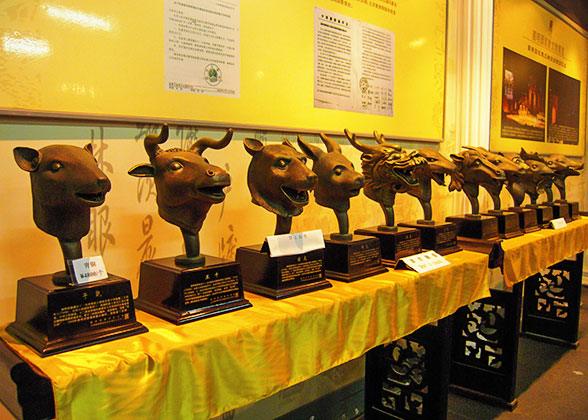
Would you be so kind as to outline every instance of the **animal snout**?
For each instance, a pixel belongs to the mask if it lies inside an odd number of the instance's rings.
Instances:
[[[360,175],[361,176],[356,177],[353,183],[357,188],[361,188],[364,186],[365,182],[365,181],[364,177]]]
[[[314,173],[310,173],[312,174],[307,175],[307,181],[312,184],[314,184],[318,182],[318,176]]]
[[[109,179],[107,177],[103,176],[104,177],[100,177],[97,179],[97,183],[103,190],[108,191],[109,191],[111,187],[111,183]]]

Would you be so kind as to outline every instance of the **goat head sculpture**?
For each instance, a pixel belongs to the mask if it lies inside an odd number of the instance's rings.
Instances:
[[[349,223],[347,211],[350,207],[350,198],[359,195],[360,191],[364,184],[364,179],[363,175],[355,171],[353,164],[342,154],[340,145],[334,140],[321,133],[320,136],[327,149],[326,153],[321,149],[306,142],[298,135],[298,143],[303,152],[313,161],[312,171],[318,176],[318,183],[314,192],[315,200],[319,205],[333,209],[337,218],[339,226],[339,233],[330,235],[334,239],[349,240],[353,237],[349,232]]]
[[[393,207],[396,194],[408,192],[412,188],[418,186],[419,182],[414,175],[415,170],[427,164],[426,159],[417,152],[408,153],[400,145],[387,143],[384,137],[374,130],[374,136],[378,144],[374,146],[361,143],[357,140],[356,135],[345,128],[345,133],[350,143],[357,149],[361,151],[362,171],[365,178],[364,194],[369,198],[379,203],[385,215],[386,225],[377,227],[381,230],[397,230],[394,221],[394,212]]]
[[[499,208],[499,198],[495,198],[499,194],[506,179],[504,171],[496,166],[483,156],[478,150],[463,150],[458,154],[451,154],[450,156],[460,172],[461,187],[469,200],[472,208],[472,214],[476,215],[479,214],[479,203],[478,198],[480,185],[484,187],[490,194],[493,200],[494,204],[498,203]],[[450,185],[450,192],[454,189],[459,189],[458,185]]]
[[[300,152],[286,139],[280,144],[273,144],[265,146],[260,140],[253,138],[245,138],[243,142],[246,150],[252,157],[248,170],[247,182],[252,198],[252,202],[277,215],[277,221],[275,235],[289,233],[291,228],[291,218],[302,213],[303,209],[309,202],[309,191],[316,189],[318,179],[317,175],[306,166],[307,157]]]
[[[144,146],[150,160],[150,164],[139,164],[130,169],[128,173],[136,177],[153,177],[157,194],[158,211],[160,216],[169,223],[179,227],[183,235],[186,251],[186,255],[180,255],[175,258],[176,265],[195,267],[205,264],[205,258],[200,253],[199,233],[210,207],[214,204],[221,203],[225,198],[224,188],[230,185],[230,176],[226,171],[209,163],[201,154],[208,148],[221,149],[227,146],[232,138],[232,130],[228,129],[221,141],[206,137],[198,139],[188,150],[176,148],[165,150],[161,149],[159,145],[167,141],[169,134],[168,125],[164,124],[159,135],[153,134],[147,135],[144,140]]]
[[[524,184],[525,192],[529,197],[532,205],[536,205],[538,197],[542,192],[546,192],[548,202],[553,201],[553,194],[551,188],[555,174],[552,169],[548,167],[546,160],[537,153],[528,153],[522,147],[521,149],[520,156],[529,167],[529,172],[530,176],[526,178]]]
[[[92,145],[88,144],[84,148],[68,145],[50,145],[37,150],[26,147],[16,147],[13,151],[17,166],[30,173],[33,208],[33,220],[38,228],[49,235],[57,237],[61,246],[66,270],[55,274],[52,280],[57,284],[70,284],[69,268],[66,261],[82,258],[81,238],[88,234],[90,227],[90,208],[102,205],[111,186],[110,181],[98,166],[93,156]]]
[[[565,201],[566,197],[565,181],[568,176],[577,176],[581,173],[579,172],[584,166],[585,163],[573,160],[562,154],[553,154],[547,160],[547,166],[555,172],[553,184],[558,190],[561,200]]]

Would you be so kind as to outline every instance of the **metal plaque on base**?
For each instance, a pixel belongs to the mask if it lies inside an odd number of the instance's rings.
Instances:
[[[81,285],[57,286],[53,283],[53,275],[40,276],[24,278],[18,281],[17,296],[16,320],[7,327],[8,332],[32,346],[43,357],[148,331],[146,327],[136,321],[130,281],[111,274],[107,280],[97,281]]]
[[[241,264],[244,288],[248,291],[278,300],[292,296],[326,288],[333,286],[325,278],[325,270],[323,261],[324,249],[313,250],[302,254],[276,257],[270,257],[266,244],[241,247],[237,249],[236,260]]]
[[[541,228],[548,228],[550,222],[554,217],[553,211],[553,207],[550,206],[529,204],[524,207],[529,208],[536,210],[537,214],[538,224]]]
[[[397,224],[400,226],[419,229],[421,234],[422,249],[433,250],[441,255],[445,255],[462,250],[457,243],[457,228],[454,223],[446,222],[428,221],[420,220],[415,222],[401,223]]]
[[[369,236],[353,235],[352,239],[348,240],[337,239],[335,235],[324,235],[325,249],[325,274],[327,278],[345,282],[351,282],[374,275],[388,271],[382,264],[382,260],[379,239]]]
[[[139,287],[139,295],[135,302],[137,308],[178,325],[252,306],[250,302],[244,298],[243,287],[239,264],[235,262],[212,256],[205,255],[205,265],[198,267],[184,267],[176,265],[173,257],[145,261],[141,263]]]
[[[488,210],[487,212],[482,214],[496,217],[498,222],[498,234],[500,238],[507,239],[520,236],[524,233],[520,230],[519,223],[519,217],[517,213],[509,211],[499,210]]]
[[[519,217],[519,227],[522,232],[527,233],[534,232],[540,230],[540,228],[538,225],[537,215],[537,211],[534,209],[522,207],[512,207],[507,210],[517,213]]]
[[[421,241],[421,234],[418,229],[402,227],[398,227],[397,230],[387,230],[376,227],[357,229],[354,233],[358,235],[371,236],[375,237],[379,239],[382,256],[382,261],[384,265],[394,267],[397,261],[402,258],[422,252]]]

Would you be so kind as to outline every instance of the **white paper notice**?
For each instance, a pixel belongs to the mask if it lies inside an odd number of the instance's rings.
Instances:
[[[567,226],[567,224],[564,218],[557,218],[559,219],[554,219],[550,221],[550,224],[553,229],[557,230],[563,228]]]
[[[359,112],[380,115],[393,116],[394,33],[367,23],[316,7],[314,11],[314,107]]]
[[[165,90],[238,98],[240,94],[240,0],[165,0],[165,29]]]
[[[395,268],[409,268],[419,273],[423,273],[451,264],[445,258],[433,251],[429,251],[400,259]]]
[[[265,239],[267,239],[271,257],[276,257],[288,255],[296,255],[301,254],[315,250],[325,248],[324,240],[322,230],[317,230],[309,231],[297,233],[269,236]]]
[[[102,256],[90,257],[77,259],[68,261],[76,283],[81,284],[99,280],[108,279],[108,274],[103,261]]]

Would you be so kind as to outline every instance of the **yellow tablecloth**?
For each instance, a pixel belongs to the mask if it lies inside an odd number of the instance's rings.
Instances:
[[[582,217],[581,219],[571,222],[564,228],[557,230],[545,229],[518,237],[502,241],[501,245],[504,251],[503,274],[506,285],[510,287],[527,278],[566,258],[588,249],[588,217]]]
[[[424,325],[450,315],[460,307],[489,295],[487,257],[483,254],[464,251],[445,257],[453,264],[421,275],[406,271],[393,271],[349,284],[333,281],[333,288],[277,301],[246,293],[254,307],[180,326],[176,326],[138,310],[137,319],[150,329],[148,333],[40,359],[29,347],[5,333],[5,327],[0,330],[0,336],[23,358],[43,371],[52,381],[58,418],[62,420],[77,419],[205,419],[256,401],[362,355],[372,348],[404,336]]]

